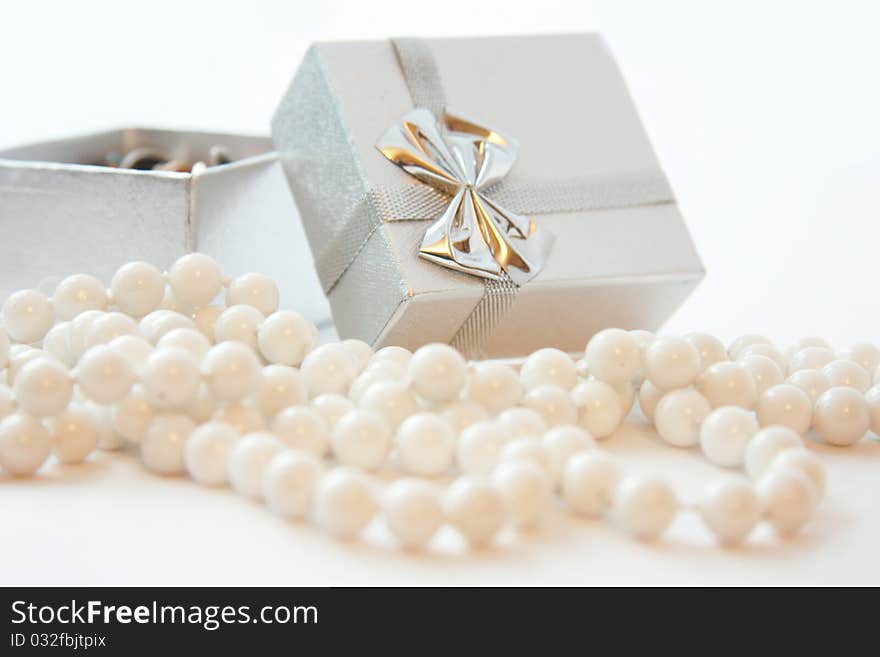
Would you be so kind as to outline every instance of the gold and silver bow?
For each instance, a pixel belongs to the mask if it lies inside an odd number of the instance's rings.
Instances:
[[[419,250],[422,257],[448,268],[493,280],[508,279],[521,286],[538,274],[545,264],[555,237],[528,217],[508,211],[491,200],[491,188],[508,174],[516,159],[517,143],[512,139],[447,111],[439,121],[430,110],[418,108],[409,112],[380,139],[377,148],[387,158],[420,181],[451,197],[450,203],[440,218],[427,229]]]

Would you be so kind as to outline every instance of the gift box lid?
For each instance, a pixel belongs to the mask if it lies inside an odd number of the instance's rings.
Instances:
[[[417,46],[429,56],[427,75],[412,71],[424,62],[406,62],[400,41],[321,42],[311,46],[272,121],[272,136],[293,191],[340,336],[357,337],[378,345],[394,343],[413,348],[431,341],[461,343],[463,333],[482,333],[480,355],[517,356],[539,346],[555,346],[570,351],[581,349],[593,332],[610,325],[656,329],[703,277],[703,267],[619,71],[602,38],[594,34],[424,39]],[[380,138],[414,108],[421,76],[441,87],[447,106],[519,141],[516,163],[503,182],[510,189],[542,198],[548,207],[532,215],[535,222],[556,237],[543,270],[497,308],[492,307],[492,289],[483,278],[441,267],[419,256],[419,243],[442,209],[442,204],[418,217],[385,217],[387,190],[404,195],[425,184],[392,165],[376,147]]]

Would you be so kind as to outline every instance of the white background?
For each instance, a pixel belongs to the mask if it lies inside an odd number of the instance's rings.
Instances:
[[[880,205],[880,90],[877,81],[879,9],[871,2],[592,2],[430,1],[148,2],[19,2],[6,5],[0,23],[0,147],[79,132],[135,124],[266,134],[269,118],[309,42],[319,39],[601,30],[615,53],[709,272],[705,281],[667,325],[669,331],[708,330],[726,339],[757,330],[784,344],[803,334],[823,335],[842,348],[857,340],[877,340],[880,332],[876,290]],[[230,493],[202,490],[184,481],[163,482],[142,473],[131,458],[112,456],[78,470],[56,470],[31,484],[0,479],[0,539],[6,559],[0,583],[288,584],[445,583],[880,583],[879,444],[872,440],[847,451],[818,447],[830,466],[830,495],[806,535],[782,546],[765,534],[743,551],[725,552],[713,547],[694,521],[684,518],[661,545],[643,546],[622,539],[603,526],[557,519],[536,536],[511,542],[488,554],[468,555],[445,536],[439,554],[413,558],[388,549],[377,531],[364,543],[341,547],[306,527],[288,526]],[[663,471],[688,493],[713,472],[697,457],[659,448],[647,437],[624,435],[608,448],[631,451],[639,465]]]

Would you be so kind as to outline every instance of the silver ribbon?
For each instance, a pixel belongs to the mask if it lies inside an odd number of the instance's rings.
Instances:
[[[507,210],[485,192],[506,177],[515,162],[518,145],[510,138],[445,110],[439,118],[425,108],[417,108],[407,113],[400,122],[388,129],[376,145],[378,150],[418,181],[449,195],[448,204],[439,217],[425,232],[419,251],[421,257],[450,269],[493,280],[508,278],[518,285],[525,284],[540,272],[546,262],[554,240],[553,236],[529,217]]]

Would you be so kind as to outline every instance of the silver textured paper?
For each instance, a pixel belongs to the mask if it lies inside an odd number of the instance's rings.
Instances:
[[[514,134],[520,145],[516,167],[491,192],[494,201],[517,213],[535,197],[552,201],[538,219],[558,239],[544,269],[518,292],[486,347],[489,356],[519,356],[544,345],[579,351],[593,332],[606,326],[656,328],[688,294],[702,277],[703,268],[616,66],[600,37],[588,34],[427,40],[448,102]],[[431,341],[449,342],[465,325],[487,293],[483,280],[426,262],[417,255],[427,227],[449,203],[448,198],[393,167],[374,147],[376,138],[414,107],[394,46],[388,41],[319,43],[310,50],[275,115],[272,134],[302,216],[339,333],[378,345],[399,344],[412,348]],[[419,220],[393,214],[399,198],[416,198],[426,213]]]

